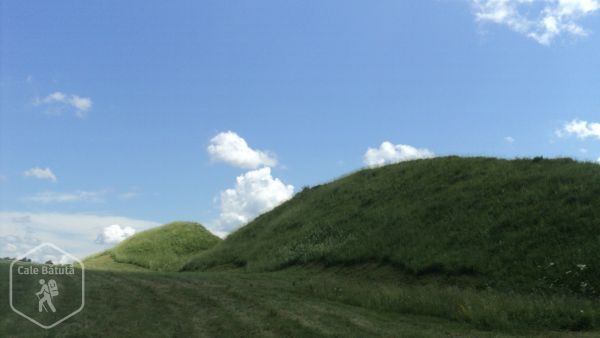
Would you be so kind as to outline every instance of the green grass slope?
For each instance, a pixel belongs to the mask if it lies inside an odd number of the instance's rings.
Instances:
[[[108,252],[116,262],[132,264],[153,270],[162,271],[178,271],[191,256],[208,249],[220,242],[219,238],[215,236],[198,223],[188,222],[173,222],[156,228],[145,231],[130,237]],[[108,260],[102,254],[86,260],[97,268],[102,266],[102,262]]]
[[[195,256],[185,265],[184,270],[204,270],[222,267],[243,267],[248,271],[276,270],[302,264],[336,265],[379,264],[392,266],[397,270],[412,276],[465,276],[475,288],[492,288],[506,291],[533,292],[595,297],[600,293],[600,165],[564,159],[509,159],[445,157],[413,161],[360,171],[327,184],[305,189],[289,201],[249,223],[212,249]]]
[[[93,270],[116,271],[125,271],[148,272],[152,271],[147,268],[137,265],[124,263],[120,263],[116,262],[112,256],[111,250],[106,250],[106,251],[84,258],[84,265],[86,270]],[[74,264],[78,267],[81,265]]]

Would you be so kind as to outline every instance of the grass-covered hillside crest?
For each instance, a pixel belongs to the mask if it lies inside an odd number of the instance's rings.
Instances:
[[[252,271],[276,270],[295,265],[312,264],[326,265],[383,264],[416,276],[435,274],[450,276],[469,276],[476,280],[477,287],[491,287],[510,290],[553,292],[597,296],[600,289],[600,165],[565,159],[515,159],[441,157],[432,159],[410,161],[378,168],[362,170],[327,184],[305,189],[289,201],[249,223],[212,249],[195,256],[184,266],[185,270],[206,270],[221,266],[237,267]]]
[[[192,222],[173,222],[131,236],[109,251],[109,253],[116,262],[133,264],[153,270],[164,271],[177,271],[192,256],[210,248],[217,244],[221,240],[204,228],[201,224]]]

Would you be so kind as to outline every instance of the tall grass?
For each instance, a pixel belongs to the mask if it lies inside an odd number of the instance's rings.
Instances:
[[[122,263],[129,263],[150,269],[160,271],[178,271],[186,261],[193,255],[208,249],[220,242],[219,238],[213,235],[201,225],[197,223],[187,222],[173,222],[157,228],[151,229],[135,235],[127,239],[109,252],[115,261]]]
[[[248,271],[270,271],[313,262],[330,265],[376,262],[390,264],[412,274],[468,275],[477,276],[478,287],[491,287],[502,291],[540,292],[597,297],[600,290],[600,165],[564,159],[506,159],[445,157],[406,162],[375,169],[366,169],[327,184],[305,189],[292,199],[272,211],[260,216],[212,249],[195,256],[184,266],[185,270],[204,270],[222,266],[242,267]]]
[[[291,280],[293,276],[302,276],[295,279],[293,283],[296,292],[357,306],[386,311],[417,315],[434,316],[471,324],[480,329],[498,331],[533,330],[559,330],[580,331],[600,328],[600,301],[575,296],[538,294],[534,293],[500,292],[491,288],[477,289],[471,286],[450,285],[441,279],[415,280],[408,280],[396,272],[371,266],[358,268],[345,267],[341,273],[338,268],[330,269],[318,269],[311,267],[288,271],[284,270],[278,273]]]

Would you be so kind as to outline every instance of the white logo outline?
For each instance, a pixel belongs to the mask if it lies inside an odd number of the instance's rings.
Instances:
[[[85,305],[85,268],[82,261],[51,243],[46,242],[39,245],[16,259],[10,264],[9,277],[9,303],[11,308],[14,312],[27,319],[33,323],[45,329],[50,329],[58,325],[82,311]],[[54,249],[76,262],[81,266],[82,282],[81,305],[78,309],[54,323],[50,325],[44,325],[15,308],[13,304],[13,266],[22,259],[25,258],[43,247],[49,247]]]

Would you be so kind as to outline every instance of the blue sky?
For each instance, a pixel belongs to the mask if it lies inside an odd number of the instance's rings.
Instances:
[[[3,2],[0,16],[0,223],[0,255],[10,255],[49,239],[81,256],[111,245],[133,232],[173,220],[197,220],[223,235],[256,214],[286,199],[303,186],[325,182],[368,165],[367,152],[380,164],[425,156],[448,155],[515,157],[528,156],[568,156],[593,162],[600,159],[600,11],[597,0],[548,0],[531,5],[499,1],[181,1],[167,2],[115,1],[89,2],[73,1]],[[226,151],[265,156],[273,161],[235,162]],[[217,136],[230,135],[217,144],[224,153],[208,153]],[[117,223],[116,234],[105,229]],[[240,140],[248,145],[240,150]]]

